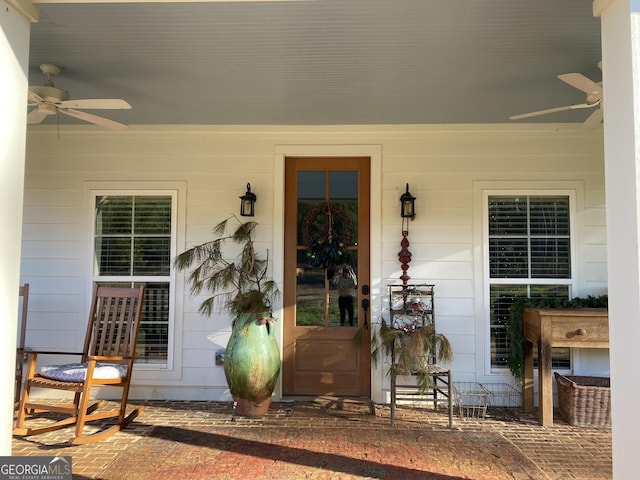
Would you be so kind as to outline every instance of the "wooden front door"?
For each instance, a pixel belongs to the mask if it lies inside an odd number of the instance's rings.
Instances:
[[[286,195],[285,201],[284,324],[283,394],[290,395],[370,396],[370,336],[368,328],[371,322],[362,304],[369,301],[369,236],[370,158],[308,158],[285,159]],[[353,342],[359,328],[363,330],[357,345]]]

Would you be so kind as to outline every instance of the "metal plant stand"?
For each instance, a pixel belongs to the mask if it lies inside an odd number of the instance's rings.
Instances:
[[[427,402],[433,402],[434,411],[441,405],[446,404],[448,413],[449,429],[453,426],[454,391],[451,371],[436,364],[436,357],[435,352],[430,352],[426,369],[431,381],[427,391],[421,392],[415,383],[399,383],[395,373],[396,352],[392,350],[391,359],[392,364],[390,392],[391,398],[391,426],[395,424],[396,401]],[[390,313],[392,325],[402,327],[402,321],[406,322],[408,328],[432,326],[435,336],[434,296],[434,285],[428,284],[419,284],[411,285],[388,285]]]

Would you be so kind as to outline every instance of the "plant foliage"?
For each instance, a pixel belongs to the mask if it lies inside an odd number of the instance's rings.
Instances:
[[[270,312],[271,302],[279,296],[277,284],[267,276],[268,262],[268,251],[265,259],[259,257],[255,250],[253,236],[257,223],[253,221],[243,222],[234,215],[217,224],[214,231],[218,238],[196,246],[175,257],[174,264],[178,270],[185,270],[195,266],[186,279],[193,295],[206,291],[212,294],[200,304],[199,311],[210,316],[217,300],[222,301],[227,310],[237,318],[239,314],[248,312],[259,313]],[[239,223],[236,229],[228,233],[229,222],[232,218]],[[235,249],[231,248],[235,243]]]
[[[312,266],[316,268],[323,267],[334,271],[336,265],[342,262],[344,243],[334,238],[330,240],[319,239],[313,242],[306,254]]]
[[[452,348],[446,336],[436,333],[433,325],[427,325],[409,330],[388,325],[383,319],[378,330],[372,335],[371,356],[372,363],[376,366],[381,356],[387,356],[392,360],[387,374],[391,376],[404,375],[415,375],[419,392],[424,394],[431,385],[432,377],[429,371],[430,358],[435,358],[439,361],[450,361],[453,357]]]

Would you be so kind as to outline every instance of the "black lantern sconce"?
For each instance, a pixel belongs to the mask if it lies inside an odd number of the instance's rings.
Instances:
[[[401,218],[411,218],[415,217],[415,197],[412,196],[409,191],[409,186],[407,182],[406,187],[406,192],[400,196],[401,208]]]
[[[241,199],[241,203],[240,212],[241,216],[246,216],[253,217],[255,212],[254,213],[254,209],[255,203],[257,198],[255,194],[251,192],[251,188],[250,183],[247,183],[247,190],[245,194],[239,197]]]

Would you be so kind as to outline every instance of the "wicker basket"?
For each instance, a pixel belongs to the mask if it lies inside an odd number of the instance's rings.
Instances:
[[[610,379],[607,377],[583,376],[563,376],[556,372],[555,376],[558,389],[559,410],[564,419],[571,425],[596,428],[611,428]]]

